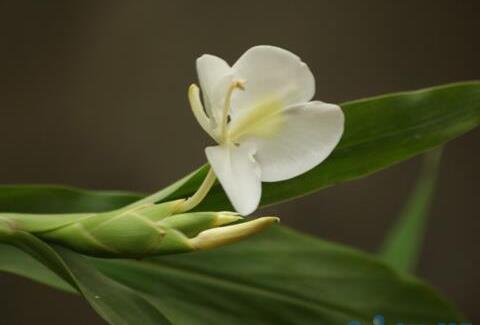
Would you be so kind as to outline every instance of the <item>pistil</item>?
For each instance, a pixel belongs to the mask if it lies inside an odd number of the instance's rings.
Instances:
[[[220,143],[224,143],[228,141],[228,133],[227,131],[228,117],[230,113],[231,105],[231,100],[234,90],[238,89],[243,90],[245,90],[245,81],[243,80],[234,80],[228,89],[225,99],[223,110],[221,126],[220,139]]]

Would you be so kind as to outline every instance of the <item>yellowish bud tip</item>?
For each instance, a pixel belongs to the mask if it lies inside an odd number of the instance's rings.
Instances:
[[[242,219],[244,218],[238,214],[238,213],[226,211],[222,211],[217,213],[213,226],[216,227],[233,223]]]
[[[261,231],[272,224],[279,222],[279,218],[275,217],[263,217],[250,221],[238,224],[216,228],[206,230],[200,233],[195,237],[189,240],[191,245],[194,249],[208,249],[217,247],[238,241]]]

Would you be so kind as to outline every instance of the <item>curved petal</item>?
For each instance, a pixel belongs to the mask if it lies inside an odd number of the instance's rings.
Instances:
[[[231,68],[226,61],[216,56],[205,54],[198,58],[196,62],[197,70],[200,86],[202,90],[206,111],[213,123],[214,122],[218,121],[218,115],[222,112],[219,112],[223,107],[225,97],[227,90],[231,83],[233,77]]]
[[[248,146],[222,145],[221,146],[207,147],[205,151],[209,162],[236,211],[243,215],[247,215],[255,211],[258,206],[261,195],[261,190],[260,171],[258,165],[253,158],[251,148]]]
[[[344,116],[340,106],[314,101],[309,103],[290,107],[282,112],[284,122],[276,135],[269,137],[252,137],[244,141],[257,147],[257,151],[254,156],[261,169],[261,180],[268,182],[280,181],[295,177],[308,171],[326,159],[340,140],[344,127]]]
[[[232,98],[232,113],[234,115],[248,108],[253,108],[266,102],[279,102],[284,107],[307,102],[312,99],[315,92],[315,80],[308,66],[296,55],[286,50],[277,47],[269,46],[257,46],[251,48],[244,53],[232,67],[236,79],[241,79],[245,81],[245,91],[240,92],[236,92]]]

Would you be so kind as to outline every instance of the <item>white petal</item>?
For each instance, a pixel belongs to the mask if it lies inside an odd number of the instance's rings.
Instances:
[[[261,180],[268,182],[279,181],[295,177],[308,171],[328,157],[340,140],[344,127],[344,116],[340,106],[315,101],[306,104],[293,106],[282,112],[284,122],[277,134],[271,137],[253,137],[245,141],[251,145],[255,145],[257,149],[255,159],[261,167]]]
[[[202,91],[206,110],[211,120],[219,121],[217,116],[222,112],[218,112],[223,108],[224,100],[227,90],[231,83],[233,77],[231,67],[222,59],[216,56],[205,54],[196,60],[197,72]]]
[[[315,80],[308,66],[296,55],[286,50],[277,47],[269,46],[256,46],[246,51],[232,67],[235,75],[235,79],[241,79],[245,81],[245,90],[235,92],[232,101],[232,111],[233,115],[246,109],[252,108],[266,102],[279,102],[284,107],[296,104],[305,103],[312,99],[315,92]]]
[[[258,165],[253,158],[253,154],[252,149],[247,146],[221,145],[222,146],[207,147],[205,151],[209,162],[236,211],[243,215],[247,215],[255,211],[258,206],[261,195],[261,190],[260,171]]]

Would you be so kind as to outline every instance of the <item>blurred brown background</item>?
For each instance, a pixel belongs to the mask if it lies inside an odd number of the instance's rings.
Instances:
[[[301,56],[310,66],[317,79],[317,99],[338,102],[395,91],[412,89],[480,77],[480,1],[283,1],[13,1],[0,1],[0,183],[58,183],[96,189],[120,189],[138,191],[153,191],[180,177],[204,162],[203,147],[209,140],[196,123],[187,105],[186,88],[195,78],[194,59],[205,52],[216,54],[232,62],[251,45],[270,44],[287,48]],[[479,264],[480,224],[477,183],[480,179],[479,129],[450,143],[446,151],[420,267],[419,274],[454,300],[476,322],[480,321],[478,298],[480,294]],[[281,217],[284,223],[313,234],[374,252],[411,189],[418,171],[418,160],[412,160],[359,181],[341,185],[271,209]],[[0,324],[104,324],[81,299],[10,275],[0,274]]]

